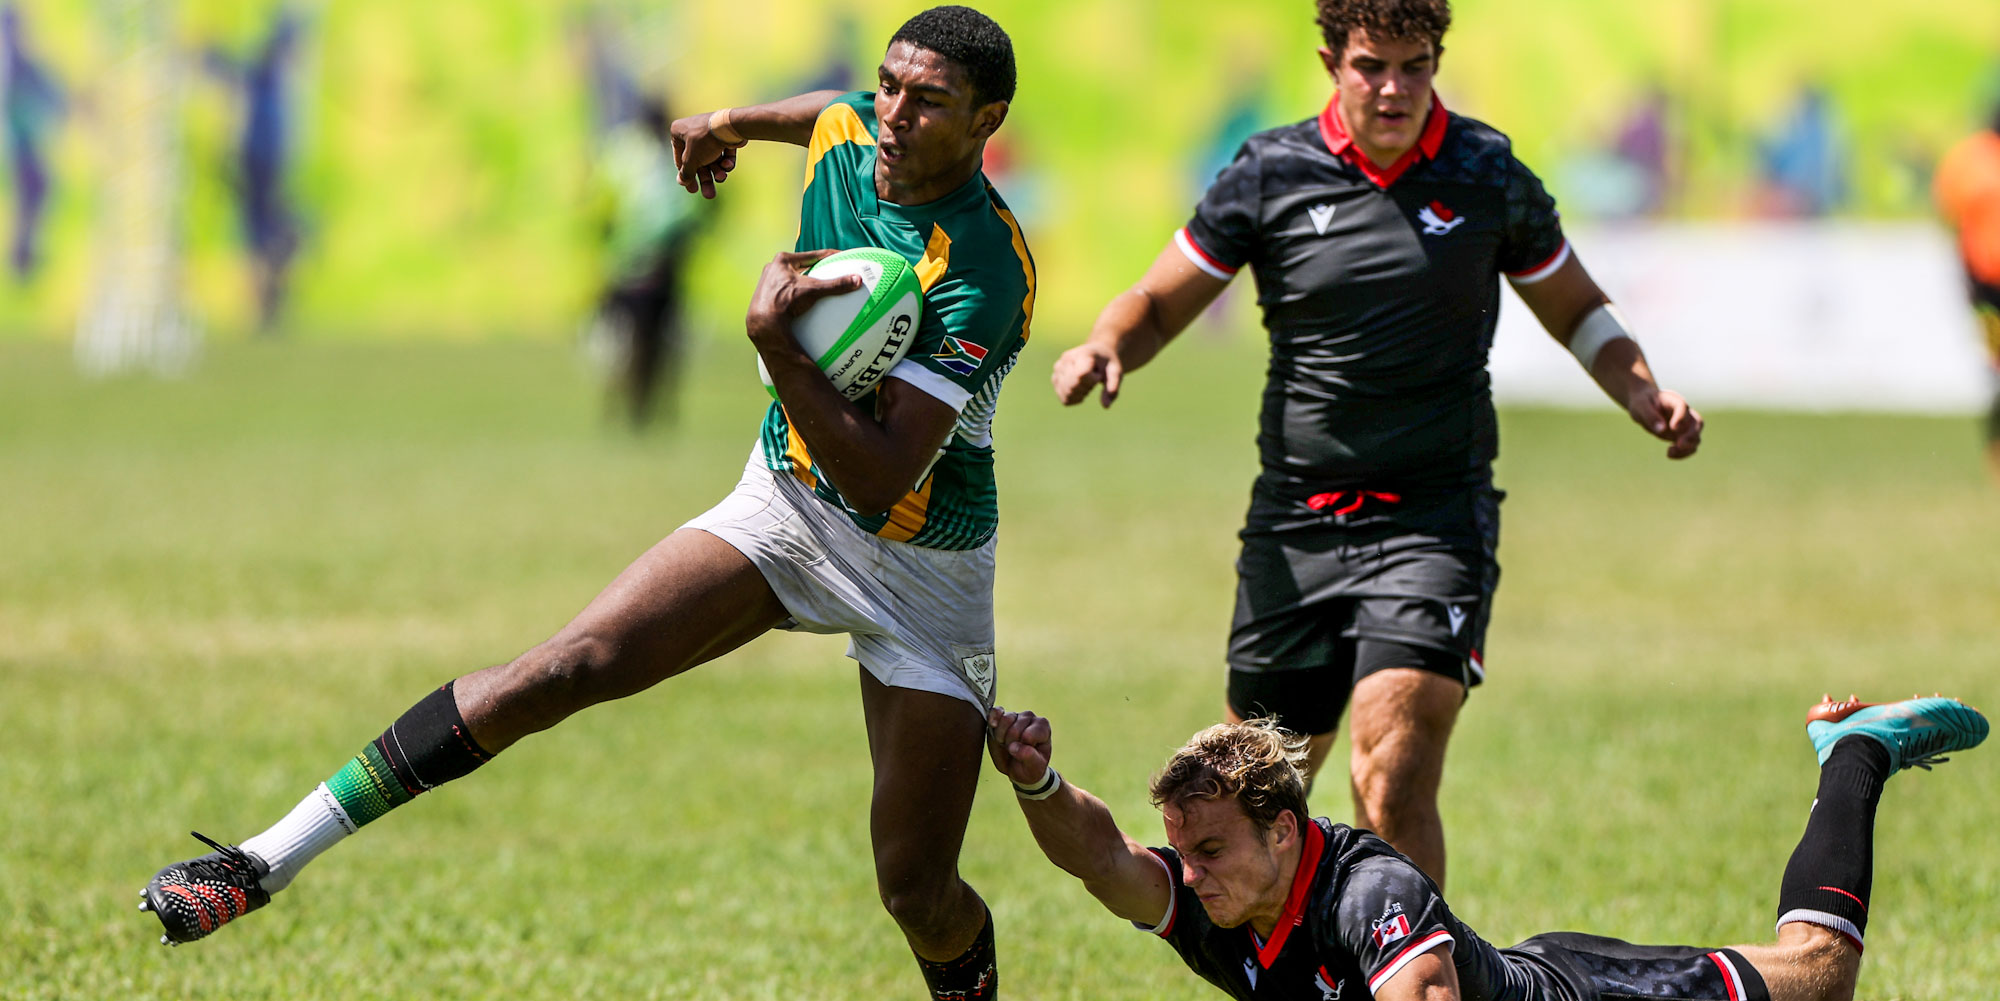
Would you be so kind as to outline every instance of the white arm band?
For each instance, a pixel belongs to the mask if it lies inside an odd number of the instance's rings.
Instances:
[[[1586,371],[1591,373],[1596,357],[1607,344],[1621,338],[1635,341],[1625,324],[1623,315],[1614,304],[1606,302],[1587,314],[1571,336],[1567,346]]]
[[[1062,782],[1061,776],[1050,766],[1045,771],[1045,775],[1033,785],[1029,786],[1014,783],[1016,794],[1020,799],[1038,801],[1047,799],[1060,789]]]

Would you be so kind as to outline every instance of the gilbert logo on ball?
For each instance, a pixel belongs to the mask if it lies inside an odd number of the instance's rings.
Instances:
[[[922,301],[922,288],[909,262],[899,254],[883,248],[865,247],[845,250],[817,262],[806,274],[821,279],[860,275],[862,288],[821,298],[793,321],[792,332],[801,347],[849,400],[866,394],[906,355],[916,336]],[[760,378],[775,400],[778,396],[761,357],[758,364]]]

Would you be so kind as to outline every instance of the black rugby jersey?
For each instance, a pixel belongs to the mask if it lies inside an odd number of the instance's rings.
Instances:
[[[1500,273],[1528,283],[1551,275],[1569,255],[1554,203],[1534,174],[1513,155],[1508,137],[1483,123],[1451,113],[1435,97],[1417,146],[1388,170],[1379,169],[1355,148],[1331,101],[1319,117],[1253,135],[1218,176],[1175,241],[1200,269],[1225,281],[1246,263],[1254,273],[1272,351],[1260,417],[1261,486],[1288,497],[1354,488],[1422,493],[1487,482],[1498,448],[1487,361],[1498,317]]]
[[[1165,918],[1151,931],[1168,941],[1192,970],[1229,995],[1245,1001],[1363,1001],[1419,956],[1438,948],[1449,948],[1465,1001],[1534,1001],[1584,996],[1538,958],[1489,945],[1453,916],[1435,885],[1404,857],[1375,835],[1320,818],[1306,825],[1303,852],[1282,916],[1268,941],[1260,940],[1248,925],[1223,929],[1211,923],[1195,891],[1180,881],[1180,856],[1170,848],[1151,849],[1169,869],[1175,890]]]

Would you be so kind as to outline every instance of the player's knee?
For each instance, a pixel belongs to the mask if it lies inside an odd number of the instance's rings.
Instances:
[[[1798,986],[1796,993],[1803,1001],[1848,1001],[1853,997],[1858,978],[1860,954],[1845,936],[1825,927],[1805,922],[1793,922],[1781,927],[1779,934],[1779,949],[1786,974],[1781,978]]]
[[[613,696],[608,690],[609,679],[615,674],[617,646],[605,638],[588,632],[566,630],[518,658],[513,665],[514,690],[517,695],[547,704],[580,709]]]
[[[1755,960],[1766,981],[1788,985],[1788,994],[1803,1001],[1851,1001],[1862,967],[1862,954],[1846,936],[1826,927],[1805,921],[1789,921],[1778,927],[1778,945]]]
[[[1373,753],[1356,753],[1352,765],[1352,786],[1357,806],[1368,816],[1389,825],[1434,813],[1436,808],[1436,780],[1421,763],[1412,761],[1408,755],[1397,753],[1392,746],[1378,746]]]
[[[955,912],[954,878],[948,881],[904,880],[893,886],[884,881],[878,889],[883,906],[907,937],[919,942],[941,940],[949,932]]]

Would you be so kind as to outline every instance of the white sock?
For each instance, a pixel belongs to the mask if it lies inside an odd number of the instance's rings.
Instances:
[[[267,830],[241,843],[239,847],[265,863],[271,871],[260,879],[260,886],[267,892],[274,893],[286,887],[306,864],[357,829],[325,783],[321,783],[282,819]]]

